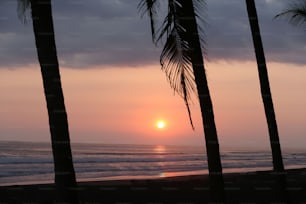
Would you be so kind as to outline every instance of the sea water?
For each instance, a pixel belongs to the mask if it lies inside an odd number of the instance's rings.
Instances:
[[[207,173],[207,159],[204,147],[178,146],[152,145],[85,144],[72,144],[73,158],[76,175],[78,181],[108,180],[123,179],[155,178],[180,175],[203,174]],[[30,184],[41,183],[52,183],[54,179],[53,162],[51,147],[50,143],[12,142],[0,142],[0,185]],[[223,172],[242,172],[272,169],[272,163],[271,152],[267,150],[243,150],[232,149],[221,152]],[[283,155],[286,168],[306,168],[306,152],[298,151],[284,151]]]

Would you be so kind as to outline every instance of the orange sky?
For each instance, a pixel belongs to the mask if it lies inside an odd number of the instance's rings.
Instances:
[[[191,108],[196,130],[192,132],[184,104],[179,95],[174,95],[158,65],[149,67],[97,69],[78,70],[65,68],[61,69],[63,87],[71,134],[71,141],[76,142],[90,142],[136,144],[169,144],[204,145],[204,140],[199,109],[196,99]],[[268,148],[268,135],[259,88],[259,82],[255,63],[227,62],[207,63],[207,76],[213,100],[217,127],[221,146],[258,147]],[[34,66],[25,69],[0,70],[0,85],[1,101],[0,128],[1,140],[50,141],[46,110],[39,67]],[[282,146],[287,147],[304,147],[306,143],[306,110],[304,106],[306,102],[305,88],[306,84],[306,68],[292,65],[272,63],[268,65],[270,81]],[[156,128],[156,122],[160,119],[166,120],[167,127],[161,130]]]

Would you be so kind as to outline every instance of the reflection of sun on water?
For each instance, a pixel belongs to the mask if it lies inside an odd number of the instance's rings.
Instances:
[[[154,148],[154,152],[158,154],[161,154],[166,152],[166,150],[165,146],[159,145]]]
[[[160,156],[157,157],[162,158],[164,158],[165,155],[162,154],[166,152],[166,150],[165,146],[161,145],[158,145],[154,147],[154,152]],[[165,177],[165,176],[164,172],[160,172],[158,176],[161,177]],[[161,163],[160,161],[160,163],[157,164],[162,167],[164,166],[162,161]]]

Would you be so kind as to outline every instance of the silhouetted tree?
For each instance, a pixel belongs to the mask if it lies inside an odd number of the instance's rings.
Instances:
[[[271,149],[272,149],[273,166],[274,171],[283,172],[284,168],[278,132],[273,103],[270,88],[269,81],[264,52],[261,38],[256,9],[254,0],[246,0],[249,21],[251,29],[255,51],[258,68],[261,92],[268,128],[269,132]]]
[[[165,36],[166,40],[160,58],[161,67],[166,74],[172,88],[184,99],[188,112],[191,124],[193,126],[189,106],[189,100],[193,91],[198,97],[200,105],[205,136],[211,192],[213,200],[222,202],[225,200],[224,185],[217,133],[214,117],[212,102],[205,72],[202,52],[201,47],[201,41],[198,30],[197,17],[200,21],[204,20],[201,9],[203,5],[203,1],[184,0],[168,0],[168,12],[160,27],[156,29],[156,23],[159,4],[163,1],[153,0],[141,0],[138,6],[143,13],[142,14],[148,13],[150,18],[153,42],[157,45]]]
[[[298,25],[305,23],[306,23],[306,0],[300,0],[298,1],[292,2],[288,5],[288,9],[285,10],[279,14],[275,16],[277,18],[282,16],[287,17],[289,17],[289,22],[293,24]]]
[[[44,91],[47,105],[51,137],[54,162],[55,182],[57,190],[57,194],[59,201],[63,201],[71,203],[77,203],[77,196],[75,192],[77,186],[71,151],[67,117],[61,83],[54,33],[52,13],[51,4],[51,0],[18,0],[19,12],[22,16],[27,8],[31,8],[31,13],[38,58],[41,69]]]

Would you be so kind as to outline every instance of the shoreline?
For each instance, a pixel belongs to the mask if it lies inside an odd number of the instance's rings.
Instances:
[[[106,182],[129,180],[148,180],[165,179],[174,177],[195,176],[204,176],[208,175],[208,171],[207,169],[205,170],[184,171],[176,172],[168,172],[160,173],[158,176],[157,174],[153,175],[138,175],[130,176],[126,175],[116,176],[102,177],[98,177],[92,178],[94,177],[82,178],[77,178],[77,183],[94,182]],[[21,181],[16,181],[0,183],[0,187],[18,186],[37,185],[50,185],[54,184],[54,180],[48,179],[50,180],[35,180],[29,181],[25,180]],[[255,172],[259,172],[272,171],[271,167],[262,167],[260,168],[234,168],[224,169],[223,173],[224,175],[231,174],[251,174]],[[306,171],[306,167],[298,165],[299,166],[291,166],[291,168],[287,168],[286,170],[291,171],[291,170],[300,169],[305,169]],[[23,179],[22,177],[19,179]]]
[[[149,175],[123,175],[115,176],[103,177],[99,177],[77,178],[77,183],[90,182],[111,181],[124,180],[137,180],[160,179],[172,177],[193,176],[205,175],[209,174],[207,169],[204,170],[183,171],[175,172],[164,172],[159,174]],[[3,187],[8,186],[20,186],[29,185],[54,184],[54,180],[48,179],[50,180],[31,180],[27,181],[27,180],[12,182],[8,182],[0,183],[0,187],[3,186]],[[260,171],[267,171],[272,169],[269,167],[263,167],[261,168],[235,168],[225,169],[223,173],[223,174],[236,173],[242,173]],[[20,179],[24,179],[22,176]]]
[[[200,175],[191,175],[167,177],[151,179],[103,180],[78,182],[78,188],[76,190],[79,196],[81,203],[181,203],[207,203],[209,200],[209,183],[207,173]],[[286,181],[280,183],[281,174],[271,171],[237,172],[224,174],[225,190],[228,203],[250,202],[257,203],[270,203],[275,202],[287,203],[288,199],[293,203],[297,203],[306,202],[306,167],[299,169],[291,169],[285,171]],[[55,184],[36,184],[34,185],[26,185],[0,186],[0,201],[6,203],[20,203],[24,202],[41,203],[46,203],[54,201],[55,191]]]

